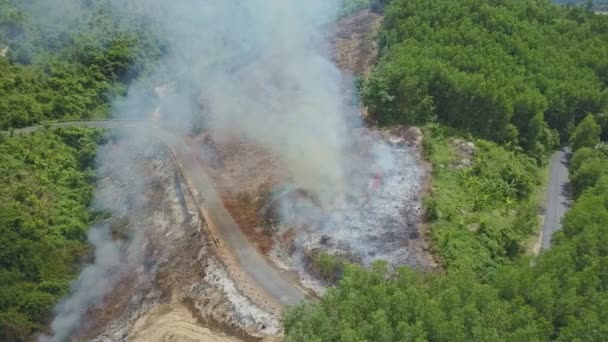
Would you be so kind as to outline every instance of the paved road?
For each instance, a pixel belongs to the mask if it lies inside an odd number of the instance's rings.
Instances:
[[[571,152],[569,148],[564,148],[553,155],[550,162],[550,176],[546,194],[545,205],[544,225],[542,235],[542,250],[550,248],[552,235],[561,228],[561,220],[569,208],[570,202],[570,188],[568,168],[568,160]]]
[[[164,142],[174,154],[181,170],[184,175],[203,197],[202,210],[208,224],[212,227],[222,249],[227,249],[241,270],[237,274],[242,274],[246,280],[234,279],[236,281],[247,281],[246,287],[254,286],[264,292],[263,297],[270,299],[279,305],[290,305],[300,303],[305,297],[302,290],[272,265],[270,261],[249,241],[232,217],[225,208],[210,178],[205,170],[197,160],[195,152],[190,149],[185,140],[171,131],[162,129],[150,122],[121,120],[79,121],[50,124],[51,127],[61,127],[78,126],[102,128],[127,128],[131,130],[143,130],[150,136],[156,137]],[[45,126],[33,126],[13,131],[16,135],[33,132],[41,129]],[[255,284],[248,284],[251,280]]]

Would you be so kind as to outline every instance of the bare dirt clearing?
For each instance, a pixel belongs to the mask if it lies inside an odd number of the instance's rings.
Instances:
[[[368,76],[375,63],[378,53],[378,49],[376,37],[379,33],[383,18],[381,15],[366,10],[353,15],[339,20],[330,31],[330,41],[332,48],[332,58],[339,68],[350,72],[358,76]]]

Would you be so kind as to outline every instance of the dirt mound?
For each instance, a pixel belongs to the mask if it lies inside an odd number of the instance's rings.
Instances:
[[[234,342],[239,340],[220,333],[214,332],[207,328],[200,325],[195,316],[184,306],[174,306],[172,307],[162,306],[152,313],[139,319],[135,324],[132,332],[128,340],[134,342]]]

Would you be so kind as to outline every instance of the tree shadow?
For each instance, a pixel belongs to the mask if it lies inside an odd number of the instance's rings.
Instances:
[[[572,187],[570,182],[569,181],[561,185],[561,194],[566,200],[567,201],[560,203],[565,206],[569,207],[571,203],[572,199]]]

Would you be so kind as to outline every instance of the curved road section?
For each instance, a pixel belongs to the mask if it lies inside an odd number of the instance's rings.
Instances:
[[[100,128],[125,128],[131,130],[140,130],[148,136],[157,138],[167,145],[175,158],[183,175],[190,187],[194,188],[202,196],[203,202],[198,204],[216,243],[219,256],[226,265],[231,276],[239,286],[239,290],[257,304],[272,312],[278,313],[281,306],[296,304],[305,299],[304,291],[273,265],[247,238],[232,217],[225,208],[218,194],[212,181],[202,165],[198,162],[195,152],[190,149],[183,138],[169,130],[160,128],[150,122],[121,120],[109,120],[105,121],[83,121],[55,123],[46,126],[54,128],[76,126]],[[44,128],[45,126],[34,126],[12,131],[15,135],[33,132]]]
[[[562,227],[561,221],[570,206],[570,188],[568,166],[571,153],[570,148],[564,148],[553,155],[550,161],[550,173],[545,202],[545,211],[543,228],[541,242],[541,246],[543,250],[551,248],[551,240],[554,233]]]

